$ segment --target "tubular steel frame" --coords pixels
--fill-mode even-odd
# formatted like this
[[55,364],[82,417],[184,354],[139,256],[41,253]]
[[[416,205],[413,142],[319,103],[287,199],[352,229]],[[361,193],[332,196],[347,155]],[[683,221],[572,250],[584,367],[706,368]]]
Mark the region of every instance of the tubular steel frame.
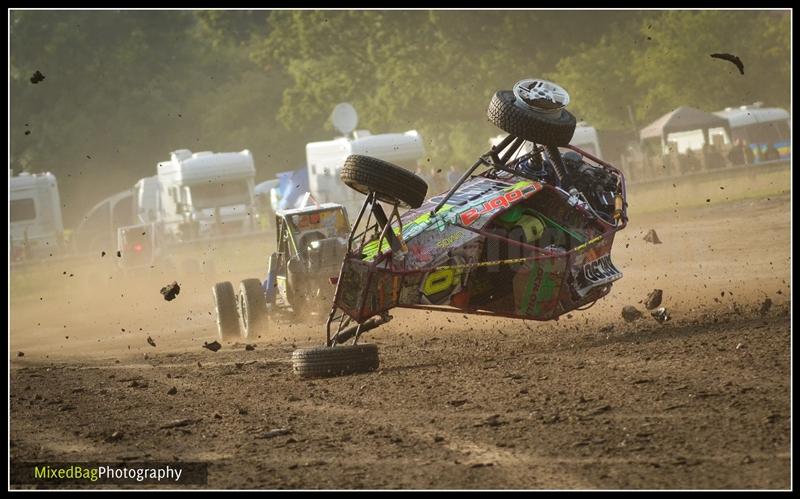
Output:
[[[402,222],[398,209],[398,203],[394,203],[388,218],[373,191],[365,199],[349,235],[347,252],[339,273],[331,309],[326,325],[326,345],[331,347],[353,338],[353,344],[357,343],[360,335],[389,321],[393,317],[385,311],[365,319],[355,325],[351,325],[353,318],[337,305],[342,292],[342,278],[347,260],[353,258],[361,259],[360,251],[367,242],[367,235],[370,231],[377,236],[378,254],[368,265],[366,281],[358,301],[358,317],[362,314],[377,267],[388,259],[392,272],[400,275],[401,281],[409,274],[430,272],[442,267],[431,267],[409,270],[405,268],[395,268],[394,253],[406,250],[402,235]],[[534,260],[566,258],[565,270],[571,268],[577,253],[608,239],[628,224],[627,195],[624,174],[612,165],[572,145],[564,146],[592,160],[595,164],[616,176],[621,202],[618,219],[613,225],[580,205],[575,205],[576,209],[596,220],[607,230],[578,246],[561,254],[553,254],[542,248],[456,223],[458,227],[539,253],[539,255],[514,260]],[[431,216],[435,215],[453,194],[472,174],[482,164],[490,168],[480,176],[500,171],[532,180],[538,180],[527,175],[509,162],[525,141],[523,138],[508,135],[498,145],[494,146],[477,160],[448,191],[431,212]],[[501,313],[477,309],[463,309],[451,306],[438,306],[417,304],[399,305],[397,307],[524,319],[531,319],[523,315]],[[610,291],[610,284],[600,288],[599,296],[593,296],[584,303],[578,303],[575,308],[592,304]],[[531,156],[540,155],[543,149],[550,155],[555,154],[556,147],[540,147],[535,144]],[[556,175],[560,181],[563,174],[563,164],[557,160]],[[562,296],[568,279],[562,278],[557,296]],[[394,221],[398,222],[400,238],[391,229]],[[545,184],[545,188],[553,189],[567,195],[561,188]],[[500,265],[505,261],[480,263]],[[381,252],[388,241],[389,251]],[[336,330],[332,335],[332,327],[335,323]],[[362,225],[366,212],[366,219]]]

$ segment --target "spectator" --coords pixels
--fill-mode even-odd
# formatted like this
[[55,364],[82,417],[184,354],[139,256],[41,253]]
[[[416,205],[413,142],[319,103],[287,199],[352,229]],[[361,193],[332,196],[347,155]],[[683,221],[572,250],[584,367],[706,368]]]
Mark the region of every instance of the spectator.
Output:
[[746,156],[745,147],[741,139],[737,139],[734,145],[729,152],[727,156],[728,160],[732,166],[737,166],[745,164],[746,160]]
[[451,165],[447,177],[448,184],[451,186],[455,184],[460,178],[462,174],[457,169],[455,165]]
[[692,149],[687,149],[685,155],[684,168],[684,172],[694,172],[699,170],[701,166],[700,160],[699,159]]
[[743,142],[746,164],[750,164],[750,165],[755,163],[755,155],[752,148],[747,142]]
[[715,145],[711,145],[708,149],[706,159],[708,169],[717,169],[725,167],[725,159],[720,152],[718,147]]
[[772,143],[769,143],[766,148],[764,155],[764,161],[775,161],[781,158],[777,150]]

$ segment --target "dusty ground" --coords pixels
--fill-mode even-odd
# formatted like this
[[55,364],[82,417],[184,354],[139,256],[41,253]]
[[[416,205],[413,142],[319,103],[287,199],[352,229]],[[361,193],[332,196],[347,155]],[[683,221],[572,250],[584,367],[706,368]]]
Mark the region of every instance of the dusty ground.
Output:
[[[225,276],[233,280],[260,275],[266,256],[236,257],[238,263],[253,261],[252,270],[228,269],[217,259],[215,275],[191,278],[177,269],[161,269],[154,276],[112,279],[63,274],[64,269],[49,269],[47,289],[11,290],[11,459],[27,461],[209,461],[209,487],[222,488],[645,489],[790,488],[790,239],[789,195],[773,197],[636,216],[617,241],[612,256],[625,275],[609,296],[586,312],[576,312],[556,322],[536,323],[399,310],[392,322],[366,337],[380,346],[382,367],[377,373],[305,382],[292,375],[289,360],[293,348],[322,342],[322,327],[283,324],[253,343],[256,349],[247,352],[244,343],[227,343],[216,354],[200,346],[217,335],[211,311],[210,281]],[[619,315],[624,304],[638,306],[652,288],[661,288],[673,320],[662,325],[649,317],[628,325]],[[177,278],[182,292],[173,302],[163,301],[158,288]],[[665,243],[653,246],[641,239],[651,226]],[[192,420],[179,428],[160,428],[177,419]],[[290,433],[270,438],[268,432],[281,427]],[[774,303],[767,312],[759,313],[765,297]],[[107,441],[117,431],[122,438]]]

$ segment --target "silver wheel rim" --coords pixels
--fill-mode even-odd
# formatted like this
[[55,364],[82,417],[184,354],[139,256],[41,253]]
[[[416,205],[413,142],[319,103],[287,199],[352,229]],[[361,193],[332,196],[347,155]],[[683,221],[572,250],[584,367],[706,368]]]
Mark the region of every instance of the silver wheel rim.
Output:
[[513,88],[513,92],[518,102],[536,111],[546,113],[554,113],[563,109],[569,104],[570,98],[568,93],[563,88],[556,84],[546,80],[536,79],[526,79],[516,83]]

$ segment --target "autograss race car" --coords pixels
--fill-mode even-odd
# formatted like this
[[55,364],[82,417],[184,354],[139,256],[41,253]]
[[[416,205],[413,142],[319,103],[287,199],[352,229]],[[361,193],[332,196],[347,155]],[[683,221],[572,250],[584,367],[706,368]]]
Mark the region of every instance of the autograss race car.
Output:
[[[327,376],[374,370],[379,366],[377,345],[357,343],[363,333],[389,321],[392,308],[413,308],[544,321],[553,320],[570,311],[588,308],[610,291],[613,282],[623,277],[609,256],[616,232],[627,226],[625,180],[620,170],[569,144],[577,119],[565,109],[570,97],[559,85],[535,78],[518,82],[511,91],[499,91],[491,98],[487,119],[510,135],[479,158],[448,191],[425,200],[427,184],[407,169],[369,156],[348,156],[340,175],[344,183],[367,196],[348,238],[347,250],[340,269],[326,328],[326,345],[293,352],[293,371],[304,377]],[[389,215],[381,203],[389,205]],[[481,165],[488,168],[476,174]],[[400,208],[411,208],[401,215]]]
[[231,282],[221,282],[214,285],[213,290],[219,336],[223,341],[240,337],[251,339],[268,330],[270,322],[289,319],[294,322],[302,322],[319,318],[321,323],[327,315],[335,289],[330,283],[330,277],[338,271],[347,246],[347,236],[351,229],[345,208],[335,203],[316,204],[275,212],[277,251],[270,256],[265,279],[249,278],[240,282],[238,297]]

